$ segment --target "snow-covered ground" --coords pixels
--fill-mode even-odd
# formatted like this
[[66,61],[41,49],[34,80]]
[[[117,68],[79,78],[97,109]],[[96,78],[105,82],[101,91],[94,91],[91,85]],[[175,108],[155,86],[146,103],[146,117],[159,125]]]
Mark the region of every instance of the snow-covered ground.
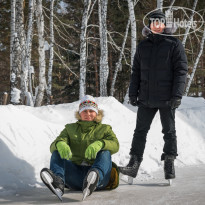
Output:
[[[10,105],[4,106],[0,106],[0,195],[15,194],[18,189],[27,189],[35,187],[43,187],[39,175],[40,170],[44,167],[49,167],[50,155],[49,147],[51,143],[58,135],[63,128],[65,124],[75,122],[74,112],[78,109],[79,101],[71,103],[58,105],[46,106],[37,108],[25,106],[16,106]],[[196,165],[205,164],[205,100],[201,98],[184,97],[181,106],[176,112],[176,126],[178,141],[178,151],[179,155],[175,163],[177,167],[189,165]],[[113,161],[120,165],[126,165],[129,158],[129,151],[133,133],[135,128],[137,108],[127,105],[122,104],[112,97],[100,97],[96,99],[100,108],[104,110],[105,114],[103,122],[111,125],[119,140],[120,144],[120,149],[118,153],[113,156]],[[149,180],[154,172],[162,168],[163,165],[160,160],[163,147],[163,138],[161,124],[158,112],[154,119],[150,130],[148,134],[148,138],[143,161],[140,170],[137,180]]]

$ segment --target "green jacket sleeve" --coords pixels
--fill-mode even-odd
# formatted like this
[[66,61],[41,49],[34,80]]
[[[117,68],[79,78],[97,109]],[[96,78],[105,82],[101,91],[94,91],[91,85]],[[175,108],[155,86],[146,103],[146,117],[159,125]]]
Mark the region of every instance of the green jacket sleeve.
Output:
[[113,131],[111,126],[108,126],[108,128],[103,139],[101,140],[104,142],[104,146],[102,150],[109,150],[111,154],[117,153],[119,149],[119,143],[117,138],[114,132]]
[[66,142],[69,146],[69,136],[66,128],[64,128],[64,129],[56,139],[51,143],[50,148],[50,152],[52,153],[56,150],[57,150],[56,144],[58,143],[56,142],[62,141]]

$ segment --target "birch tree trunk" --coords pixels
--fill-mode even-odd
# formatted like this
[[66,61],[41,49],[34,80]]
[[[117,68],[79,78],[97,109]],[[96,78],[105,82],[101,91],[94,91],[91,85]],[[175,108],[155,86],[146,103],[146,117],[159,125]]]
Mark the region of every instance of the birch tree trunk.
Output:
[[107,26],[106,22],[107,12],[107,6],[108,0],[98,0],[98,7],[99,21],[99,25],[100,43],[101,50],[100,63],[100,96],[107,96],[107,81],[109,72],[108,61],[108,55],[107,36]]
[[19,58],[20,53],[20,49],[19,38],[18,38],[16,33],[14,33],[14,39],[12,51],[12,64],[10,77],[11,87],[10,98],[10,102],[13,104],[19,104],[20,101],[20,97],[19,99],[17,95],[16,97],[16,92],[18,81],[18,71],[19,65],[21,62]]
[[[185,47],[186,42],[189,31],[191,27],[191,25],[190,23],[186,29],[184,37],[182,41],[182,45]],[[192,12],[192,13],[189,20],[191,23],[193,21],[193,17],[195,13],[194,11],[195,11],[198,1],[199,0],[195,0],[193,5]]]
[[122,62],[122,58],[124,51],[126,42],[128,35],[130,24],[130,20],[129,18],[126,28],[125,35],[123,40],[122,47],[119,58],[118,63],[117,61],[116,66],[112,82],[110,94],[112,97],[114,94],[115,89],[114,89],[117,77],[118,71],[121,70],[122,65],[121,60]]
[[129,13],[129,17],[131,25],[131,67],[133,64],[134,57],[136,50],[136,41],[137,37],[136,33],[137,35],[136,26],[136,22],[134,9],[134,5],[133,0],[127,0],[128,2]]
[[157,0],[157,8],[161,10],[162,12],[163,4],[163,0]]
[[22,0],[16,0],[16,28],[18,39],[19,37],[20,49],[21,49],[20,52],[21,53],[19,57],[21,62],[20,68],[21,76],[21,101],[24,102],[25,92],[27,92],[27,82],[28,70],[26,70],[25,63],[25,52],[26,54],[25,48],[26,50],[25,39],[24,22],[24,11],[23,13],[24,7],[24,1]]
[[[10,68],[11,72],[10,81],[11,89],[11,93],[14,93],[14,88],[16,88],[17,80],[17,74],[18,66],[16,60],[17,55],[18,55],[16,51],[17,47],[15,36],[16,36],[15,29],[15,14],[16,0],[11,0],[11,19],[10,28],[11,32],[10,37]],[[10,101],[12,102],[11,99]],[[10,95],[11,97],[11,94]]]
[[96,46],[95,46],[93,51],[94,55],[94,61],[95,75],[95,84],[96,96],[99,96],[99,83],[98,74],[98,70],[97,55]]
[[12,65],[13,53],[13,49],[15,34],[15,14],[16,0],[11,0],[11,17],[10,30],[10,34],[11,32],[10,37],[10,67],[12,70]]
[[197,67],[198,63],[203,52],[204,47],[205,35],[205,28],[204,28],[202,40],[200,46],[200,50],[196,59],[192,72],[188,81],[188,82],[185,92],[185,96],[187,96],[191,85],[191,83],[194,77]]
[[[97,43],[95,43],[93,48],[94,60],[93,60],[95,72],[95,83],[96,97],[100,96],[99,95],[99,83],[98,70],[99,68],[98,67],[97,52]],[[96,37],[96,27],[94,27],[93,30],[93,35],[95,39]],[[93,24],[95,21],[95,17],[93,14]]]
[[51,0],[50,5],[50,56],[49,60],[48,77],[48,82],[47,93],[48,95],[47,100],[48,104],[50,104],[50,100],[52,95],[52,78],[53,62],[53,55],[54,57],[53,50],[54,38],[53,21],[53,15],[54,1],[56,0]]
[[33,23],[34,7],[34,0],[29,0],[29,6],[28,23],[27,37],[26,44],[26,70],[28,71],[29,91],[31,95],[31,97],[33,97],[32,84],[30,63],[31,61],[31,49],[32,45],[33,31]]
[[[127,0],[128,2],[129,13],[129,17],[131,25],[131,68],[133,65],[134,57],[136,50],[136,38],[137,40],[136,32],[137,34],[136,27],[136,22],[134,9],[134,5],[133,0]],[[129,87],[128,87],[125,98],[124,97],[124,101],[128,102],[129,98],[128,95],[129,91]]]
[[87,42],[86,38],[87,30],[88,17],[91,4],[91,0],[84,0],[84,10],[82,19],[81,32],[80,39],[81,43],[80,48],[80,74],[79,85],[80,83],[79,97],[80,99],[85,95],[86,91],[86,65],[87,59],[86,52]]
[[46,82],[45,75],[45,53],[44,46],[45,42],[44,37],[44,17],[42,11],[42,0],[37,0],[36,3],[36,10],[37,19],[38,35],[38,39],[39,45],[38,49],[39,55],[39,82],[37,96],[36,94],[35,106],[41,106],[43,100],[45,87]]

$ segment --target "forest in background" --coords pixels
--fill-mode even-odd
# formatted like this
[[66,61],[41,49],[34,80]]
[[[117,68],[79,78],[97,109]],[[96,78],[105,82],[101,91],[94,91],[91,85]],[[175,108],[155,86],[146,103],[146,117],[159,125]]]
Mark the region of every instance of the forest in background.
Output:
[[[79,99],[80,58],[82,22],[85,6],[85,1],[81,0],[77,1],[73,0],[54,0],[54,15],[53,21],[54,25],[54,51],[52,77],[52,88],[53,104],[72,102]],[[128,0],[109,0],[107,6],[107,15],[106,19],[107,27],[108,73],[107,88],[107,96],[111,95],[111,87],[119,58],[126,29],[129,18]],[[101,47],[99,29],[99,19],[98,0],[94,5],[87,24],[86,41],[86,82],[85,80],[86,93],[95,96],[100,96],[100,65]],[[4,92],[10,93],[11,86],[10,77],[11,70],[10,65],[10,39],[11,35],[10,31],[11,15],[11,0],[0,1],[0,93],[1,99]],[[129,84],[129,80],[131,72],[131,43],[131,28],[129,30],[121,63],[116,79],[114,97],[123,103]],[[137,43],[144,38],[141,32],[144,26],[142,21],[145,15],[157,7],[157,1],[153,1],[149,0],[145,1],[132,1],[135,5],[134,10],[136,22],[136,33]],[[200,31],[188,36],[185,46],[186,53],[188,58],[189,74],[192,73],[196,60],[201,49],[200,45],[202,40],[204,24]],[[189,91],[188,96],[200,96],[205,97],[205,68],[204,64],[205,60],[204,49],[200,56],[196,71]],[[34,93],[39,83],[39,71],[38,34],[37,21],[34,17],[31,56],[30,64],[34,67],[34,72],[32,76],[32,89]],[[44,32],[45,44],[49,48],[45,49],[45,56],[46,82],[48,79],[48,71],[50,55],[49,49],[50,39],[50,0],[42,1],[44,20]],[[24,29],[26,32],[28,28],[29,12],[29,0],[23,0],[23,15]],[[183,6],[191,9],[195,1],[191,0],[180,1],[176,0],[173,6]],[[203,0],[198,0],[195,10],[204,17],[205,3]],[[170,0],[163,0],[163,7],[170,6]],[[48,103],[46,91],[43,99],[42,106]],[[183,36],[179,36],[180,40],[183,40]],[[15,86],[20,87],[20,82]],[[24,104],[23,100],[18,104]],[[8,103],[11,101],[9,96]]]

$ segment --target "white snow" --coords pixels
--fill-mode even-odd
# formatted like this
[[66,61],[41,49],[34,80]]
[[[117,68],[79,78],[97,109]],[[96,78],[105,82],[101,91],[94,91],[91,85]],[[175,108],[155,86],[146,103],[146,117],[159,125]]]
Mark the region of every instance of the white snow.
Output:
[[[20,101],[20,97],[21,91],[19,89],[15,88],[14,88],[11,93],[11,102],[15,104],[18,104]],[[14,78],[15,73],[13,76]]]
[[32,74],[36,73],[34,71],[34,67],[32,66],[30,66],[30,73]]
[[[44,167],[49,167],[50,156],[51,156],[49,149],[51,143],[58,135],[64,127],[65,124],[75,122],[74,112],[78,109],[79,101],[72,103],[39,107],[36,108],[27,106],[16,106],[12,105],[0,106],[0,195],[7,195],[13,193],[20,188],[26,189],[34,187],[42,187],[39,175],[40,170]],[[204,132],[205,128],[205,101],[203,98],[183,97],[182,104],[176,113],[176,126],[178,141],[178,151],[179,155],[176,161],[176,166],[196,165],[205,163],[205,136]],[[112,97],[101,97],[96,98],[100,108],[104,110],[105,114],[103,122],[111,125],[119,140],[120,144],[120,151],[113,156],[113,161],[120,165],[126,165],[129,159],[129,152],[136,121],[136,113],[138,109],[126,104],[122,104]],[[141,165],[137,180],[143,180],[152,177],[152,172],[162,169],[163,165],[160,160],[163,147],[163,136],[159,114],[157,113],[154,119],[150,130],[147,137],[148,138],[143,161]]]
[[45,51],[50,50],[50,46],[48,42],[46,40],[44,43],[44,49]]
[[12,83],[15,82],[16,78],[16,74],[15,73],[11,73],[11,81]]
[[33,107],[34,105],[31,94],[30,92],[25,92],[26,100],[26,105],[31,106]]
[[57,9],[57,13],[62,14],[67,14],[68,13],[67,8],[68,7],[68,3],[63,2],[65,1],[60,1],[59,3],[59,7],[61,8]]

